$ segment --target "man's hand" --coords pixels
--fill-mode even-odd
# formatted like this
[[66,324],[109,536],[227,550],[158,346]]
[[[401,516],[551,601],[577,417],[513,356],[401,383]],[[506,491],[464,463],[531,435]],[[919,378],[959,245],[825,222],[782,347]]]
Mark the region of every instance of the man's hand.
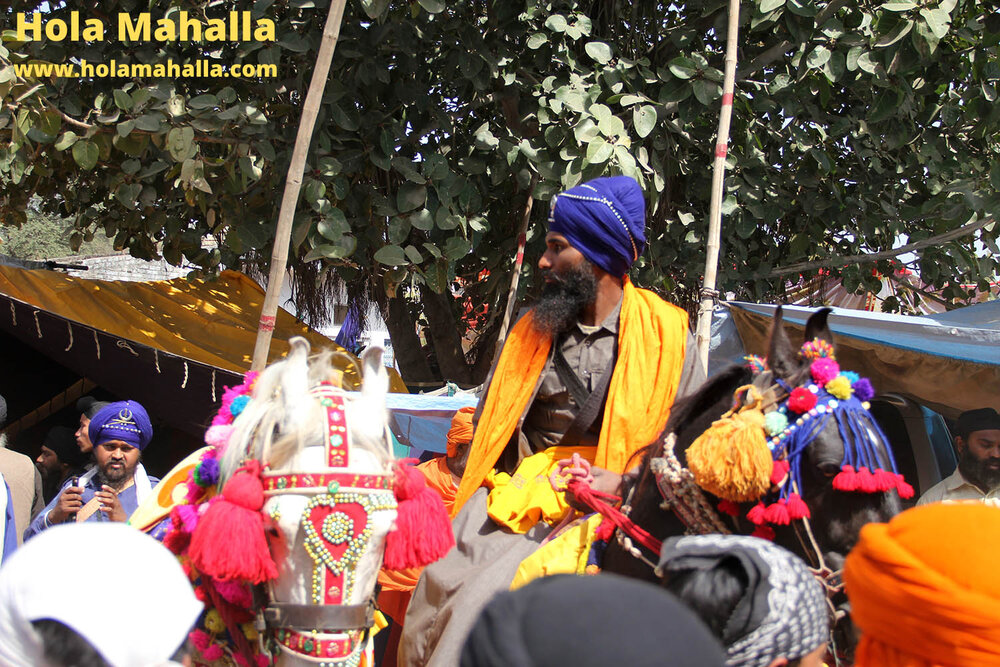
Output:
[[123,508],[116,492],[109,485],[103,485],[101,490],[95,494],[100,502],[99,510],[104,513],[109,520],[116,522],[123,522],[127,521],[128,517]]
[[[593,490],[609,494],[617,494],[622,480],[622,475],[610,471],[596,466],[590,466],[589,473],[593,480],[590,486]],[[567,504],[579,511],[586,513],[593,511],[592,509],[580,502],[572,492],[567,491],[565,497]]]
[[61,493],[57,505],[49,512],[48,521],[51,524],[66,522],[73,515],[83,506],[82,497],[83,487],[73,487],[72,486],[64,489]]

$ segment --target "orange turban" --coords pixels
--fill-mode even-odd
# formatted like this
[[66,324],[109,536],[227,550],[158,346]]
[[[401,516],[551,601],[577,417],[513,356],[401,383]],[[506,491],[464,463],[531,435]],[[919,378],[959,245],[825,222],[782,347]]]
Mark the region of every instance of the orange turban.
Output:
[[855,664],[861,667],[919,667],[1000,666],[1000,572],[995,561],[1000,550],[1000,509],[980,504],[938,504],[917,507],[900,514],[887,524],[869,524],[862,529],[859,542],[846,559],[843,575],[852,610],[852,619],[862,633]]
[[458,410],[454,416],[451,423],[451,427],[447,435],[447,457],[454,457],[459,446],[469,443],[473,437],[473,416],[475,412],[475,407],[465,407]]

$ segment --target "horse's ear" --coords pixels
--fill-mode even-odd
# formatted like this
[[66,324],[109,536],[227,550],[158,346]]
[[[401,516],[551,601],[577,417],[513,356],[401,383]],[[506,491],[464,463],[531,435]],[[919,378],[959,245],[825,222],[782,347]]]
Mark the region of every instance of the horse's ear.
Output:
[[782,308],[779,304],[774,314],[770,339],[768,348],[767,361],[769,367],[778,377],[785,378],[790,377],[798,368],[798,358],[784,329],[783,322]]
[[833,345],[834,341],[832,333],[828,325],[828,316],[833,310],[829,308],[822,308],[810,316],[806,324],[804,342],[809,342],[817,338],[825,341]]
[[362,374],[362,394],[370,398],[383,399],[389,388],[389,379],[388,374],[382,362],[383,358],[383,351],[381,347],[373,346],[365,349],[361,356]]

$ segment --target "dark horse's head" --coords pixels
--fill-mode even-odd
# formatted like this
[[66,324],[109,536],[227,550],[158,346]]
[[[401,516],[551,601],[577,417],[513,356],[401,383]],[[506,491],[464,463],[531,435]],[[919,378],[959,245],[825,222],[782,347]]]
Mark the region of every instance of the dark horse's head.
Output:
[[[685,451],[692,442],[734,405],[734,391],[751,383],[763,390],[770,386],[779,386],[779,392],[809,384],[810,364],[790,342],[784,330],[780,307],[775,316],[768,352],[767,371],[755,374],[748,367],[734,366],[714,376],[692,395],[676,402],[662,438],[642,452],[638,475],[623,481],[622,496],[631,507],[631,519],[658,539],[685,533],[687,529],[671,510],[660,508],[663,501],[650,465],[651,459],[661,456],[666,434],[676,434],[675,452],[681,464],[686,464]],[[833,570],[839,570],[848,551],[854,546],[861,528],[865,523],[886,521],[902,509],[896,491],[869,493],[834,490],[833,481],[845,460],[845,441],[836,419],[828,417],[800,457],[798,484],[801,496],[810,510],[812,531],[826,566]],[[657,578],[649,566],[628,553],[616,540],[611,540],[604,559],[604,569],[653,581]],[[794,520],[790,526],[776,526],[775,541],[800,556],[816,568],[820,563],[800,523]],[[822,309],[808,319],[804,340],[819,339],[833,345],[833,339],[827,324],[828,309]],[[884,442],[877,427],[859,429],[870,441],[868,445],[882,461],[889,461],[888,443]],[[727,521],[732,532],[750,533],[755,527],[744,518],[751,503],[743,504],[740,517]],[[706,493],[714,507],[719,499]],[[655,562],[657,554],[646,554]]]

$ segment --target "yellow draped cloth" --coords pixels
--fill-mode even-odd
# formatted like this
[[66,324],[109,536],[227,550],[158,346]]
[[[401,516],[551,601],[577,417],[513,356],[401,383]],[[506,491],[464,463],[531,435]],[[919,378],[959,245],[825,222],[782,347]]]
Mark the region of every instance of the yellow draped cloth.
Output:
[[851,618],[862,633],[855,664],[859,667],[1000,667],[1000,574],[995,563],[1000,549],[1000,508],[978,504],[929,504],[908,510],[887,523],[863,526],[858,543],[846,558],[844,573],[846,590],[852,606]]
[[538,578],[558,574],[587,574],[587,562],[595,537],[595,533],[604,517],[598,513],[585,518],[578,519],[554,539],[547,543],[521,562],[510,586],[510,590],[515,590]]
[[[688,318],[685,311],[664,301],[652,292],[634,287],[626,276],[619,326],[618,358],[610,383],[599,441],[593,464],[617,473],[623,473],[631,455],[654,440],[666,422],[679,385],[687,338]],[[459,487],[452,515],[456,515],[464,504],[485,481],[514,433],[534,394],[537,383],[549,356],[552,340],[534,329],[530,313],[515,325],[503,347],[473,440],[465,472]]]

